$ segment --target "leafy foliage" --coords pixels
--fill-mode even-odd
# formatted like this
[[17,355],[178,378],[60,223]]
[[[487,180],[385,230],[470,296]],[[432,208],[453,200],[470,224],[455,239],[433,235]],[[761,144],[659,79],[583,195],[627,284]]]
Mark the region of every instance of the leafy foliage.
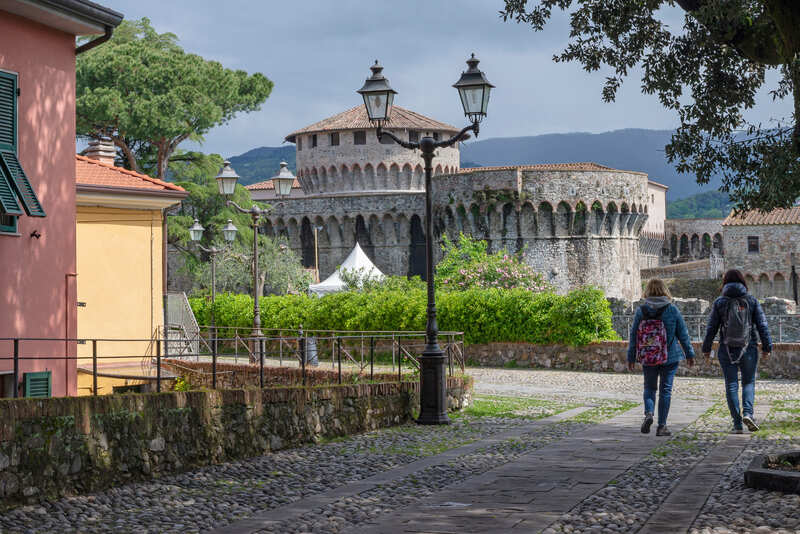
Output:
[[722,218],[727,217],[733,207],[727,194],[719,191],[710,191],[701,193],[682,199],[671,202],[667,205],[667,217],[673,219],[706,218]]
[[510,257],[504,250],[488,255],[486,241],[474,239],[461,233],[457,243],[451,242],[445,235],[443,247],[444,256],[437,266],[436,273],[436,281],[439,288],[457,290],[471,288],[494,288],[511,289],[520,288],[532,291],[542,291],[549,288],[542,277],[516,255]]
[[[699,183],[706,183],[717,174],[722,174],[722,191],[729,193],[736,208],[765,210],[790,206],[800,194],[800,3],[790,0],[622,0],[611,2],[591,0],[505,0],[505,9],[499,13],[503,19],[529,24],[534,31],[541,31],[548,23],[555,8],[570,13],[570,42],[562,52],[554,57],[555,62],[576,61],[587,71],[611,69],[602,90],[603,100],[613,101],[624,79],[636,68],[642,71],[642,92],[657,95],[663,107],[677,112],[681,124],[666,147],[667,158],[682,172],[695,174]],[[764,85],[766,71],[778,70],[782,78],[770,93],[774,99],[792,98],[793,115],[766,125],[748,123],[743,112],[756,106],[756,93]],[[677,3],[685,12],[683,27],[678,29],[671,28],[666,19],[669,8]]]
[[147,18],[136,21],[123,21],[106,44],[78,56],[76,67],[76,93],[77,131],[80,136],[91,138],[110,137],[122,153],[126,165],[133,170],[151,173],[159,178],[165,179],[169,160],[181,142],[188,139],[199,140],[213,127],[226,123],[239,113],[258,110],[272,90],[273,83],[260,73],[249,75],[245,71],[226,69],[221,64],[186,52],[179,46],[177,36],[171,33],[157,33]]
[[[593,288],[582,288],[561,297],[550,292],[534,293],[526,290],[478,289],[442,292],[437,297],[439,326],[442,331],[464,331],[466,342],[473,344],[499,341],[581,345],[595,341],[616,338],[611,322],[611,310],[601,291]],[[423,287],[413,289],[397,289],[366,292],[342,292],[320,298],[303,295],[292,295],[263,297],[260,303],[263,328],[297,329],[300,325],[307,329],[332,330],[379,330],[424,331],[426,319],[426,295]],[[221,327],[250,328],[253,317],[253,302],[248,295],[223,294],[217,296],[215,307],[216,324]],[[209,323],[210,303],[207,298],[191,298],[190,302],[199,322],[204,325]],[[224,330],[221,335],[230,336],[233,330]]]

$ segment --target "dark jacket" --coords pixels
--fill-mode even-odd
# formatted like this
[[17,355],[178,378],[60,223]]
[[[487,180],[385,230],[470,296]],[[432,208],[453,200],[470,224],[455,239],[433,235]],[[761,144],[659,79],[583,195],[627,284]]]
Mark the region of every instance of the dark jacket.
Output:
[[[706,353],[710,352],[715,338],[722,325],[722,321],[727,311],[728,304],[731,299],[746,296],[751,310],[751,321],[752,325],[750,342],[746,348],[745,356],[757,353],[758,335],[762,344],[762,349],[766,352],[772,352],[772,345],[766,317],[757,299],[747,293],[746,287],[740,283],[730,283],[723,287],[722,296],[718,297],[713,304],[709,317],[705,336],[702,346],[702,351]],[[727,346],[721,343],[721,335],[719,351],[721,356],[728,356]]]
[[[669,303],[661,316],[667,335],[667,339],[669,344],[667,365],[687,358],[694,358],[695,356],[684,320],[679,310],[673,304]],[[639,325],[643,318],[642,308],[647,307],[652,314],[657,308],[644,303],[636,312],[630,334],[629,344],[627,356],[628,362],[632,363],[636,362],[637,342],[637,333]]]

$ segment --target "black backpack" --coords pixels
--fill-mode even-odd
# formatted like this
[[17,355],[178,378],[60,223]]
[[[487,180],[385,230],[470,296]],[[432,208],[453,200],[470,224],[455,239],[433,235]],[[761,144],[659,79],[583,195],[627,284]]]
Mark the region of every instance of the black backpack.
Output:
[[728,299],[728,304],[723,313],[722,328],[722,342],[730,348],[742,349],[748,345],[751,337],[752,323],[752,311],[749,300],[746,296]]

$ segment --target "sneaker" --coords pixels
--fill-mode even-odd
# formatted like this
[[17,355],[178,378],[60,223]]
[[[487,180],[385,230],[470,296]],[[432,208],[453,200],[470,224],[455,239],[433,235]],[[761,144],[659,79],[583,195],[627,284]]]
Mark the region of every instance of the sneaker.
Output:
[[759,427],[755,421],[752,415],[744,415],[742,418],[743,423],[745,424],[750,432],[755,432],[759,430]]
[[656,436],[670,436],[672,435],[668,428],[665,426],[658,426],[656,432]]
[[647,413],[646,412],[644,420],[641,426],[641,432],[644,434],[648,434],[650,431],[653,421],[653,414]]
[[743,428],[733,427],[730,433],[733,434],[743,434]]

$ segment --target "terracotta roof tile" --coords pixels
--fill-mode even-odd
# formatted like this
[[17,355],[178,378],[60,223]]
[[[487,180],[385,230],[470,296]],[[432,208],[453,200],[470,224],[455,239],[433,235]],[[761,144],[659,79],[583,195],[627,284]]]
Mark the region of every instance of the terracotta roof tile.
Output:
[[[348,110],[298,130],[286,136],[286,141],[295,142],[295,137],[300,134],[341,130],[370,129],[376,127],[370,123],[364,105],[359,105]],[[395,105],[392,109],[391,122],[386,124],[387,129],[397,128],[402,129],[416,129],[425,131],[458,132],[460,129]]]
[[732,211],[723,223],[723,226],[739,226],[762,225],[777,225],[800,224],[800,205],[795,207],[783,209],[776,209],[769,212],[763,213],[756,210],[753,211],[740,213],[736,216]]
[[[467,173],[485,171],[520,170],[551,171],[619,171],[616,169],[592,162],[577,162],[573,163],[555,163],[527,165],[516,165],[488,167],[461,168],[458,173]],[[621,171],[619,172],[632,172],[636,174],[646,174],[635,171]]]
[[81,185],[89,185],[128,188],[157,191],[185,191],[182,187],[139,173],[111,165],[80,155],[76,155],[76,184]]
[[[251,190],[274,190],[274,184],[271,179],[255,183],[245,186],[246,189]],[[296,178],[292,185],[292,189],[299,188],[301,187],[300,183]]]

